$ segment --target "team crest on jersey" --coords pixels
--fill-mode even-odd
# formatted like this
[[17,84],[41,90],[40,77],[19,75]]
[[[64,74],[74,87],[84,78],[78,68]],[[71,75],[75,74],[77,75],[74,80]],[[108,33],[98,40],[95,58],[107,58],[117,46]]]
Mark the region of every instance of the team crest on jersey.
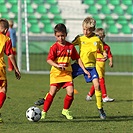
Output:
[[92,43],[96,46],[97,44],[97,42]]
[[81,41],[81,44],[85,44],[84,40],[82,43]]

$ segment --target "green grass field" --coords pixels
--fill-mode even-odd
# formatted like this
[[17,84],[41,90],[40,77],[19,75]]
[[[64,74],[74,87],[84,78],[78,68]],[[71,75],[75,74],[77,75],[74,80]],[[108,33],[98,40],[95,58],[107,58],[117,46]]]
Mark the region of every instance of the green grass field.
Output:
[[[75,84],[75,88],[78,90],[78,94],[75,94],[75,99],[70,109],[75,119],[70,121],[63,117],[61,113],[63,106],[63,102],[66,91],[61,89],[57,94],[49,111],[46,120],[37,122],[31,122],[26,119],[25,114],[26,110],[31,106],[33,106],[35,101],[44,96],[49,89],[49,75],[38,75],[22,74],[22,77],[20,81],[16,80],[13,72],[7,72],[8,80],[8,89],[7,98],[5,103],[1,111],[4,120],[4,124],[0,124],[0,133],[59,133],[131,133],[133,130],[133,108],[132,85],[133,79],[132,81],[132,76],[106,76],[106,80],[107,90],[109,96],[115,98],[115,101],[111,103],[104,103],[104,108],[107,114],[107,120],[101,120],[98,115],[98,112],[96,108],[95,97],[93,97],[93,101],[89,102],[85,101],[86,95],[92,83],[86,84],[82,76],[80,76],[74,80]],[[38,107],[41,109],[43,107]]]

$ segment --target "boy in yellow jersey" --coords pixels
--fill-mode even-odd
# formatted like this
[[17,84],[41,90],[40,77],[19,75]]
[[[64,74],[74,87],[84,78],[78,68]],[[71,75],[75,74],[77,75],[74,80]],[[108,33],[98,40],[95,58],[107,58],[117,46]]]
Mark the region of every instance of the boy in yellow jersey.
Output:
[[73,117],[69,114],[69,110],[68,110],[70,107],[74,98],[73,96],[74,94],[74,89],[73,84],[72,73],[71,60],[76,60],[81,68],[88,78],[90,77],[90,73],[85,69],[83,64],[77,51],[73,44],[70,43],[65,40],[66,36],[67,36],[67,32],[66,28],[64,24],[57,24],[54,29],[54,30],[56,41],[51,47],[47,58],[47,63],[49,63],[52,67],[50,73],[50,89],[45,100],[43,108],[42,115],[41,119],[45,119],[47,113],[50,107],[57,92],[60,88],[65,88],[67,93],[64,99],[64,106],[62,111],[62,115],[63,115],[68,119],[73,119]]
[[92,82],[94,86],[95,90],[96,101],[98,110],[99,110],[100,117],[101,119],[105,119],[106,117],[106,115],[103,109],[102,98],[101,90],[99,85],[98,74],[96,70],[96,63],[97,51],[104,55],[102,55],[105,60],[106,60],[107,56],[106,52],[103,49],[103,45],[100,39],[96,36],[94,32],[95,28],[96,22],[93,18],[89,17],[88,17],[84,19],[82,25],[83,31],[83,35],[79,35],[74,39],[72,43],[75,45],[79,45],[79,47],[80,57],[85,67],[90,73],[91,77],[89,79],[87,76],[82,70],[78,64],[76,63],[75,62],[72,66],[73,72],[72,71],[73,78],[77,77],[79,75],[83,74],[85,79],[87,83],[90,82]]
[[[11,39],[10,38],[6,36],[6,34],[9,28],[9,24],[7,20],[3,19],[0,19],[0,109],[1,109],[3,105],[6,98],[7,86],[6,70],[6,65],[4,59],[4,53],[9,57],[14,67],[15,73],[16,78],[19,79],[20,79],[21,76],[19,70],[17,66],[16,60],[13,54],[12,47]],[[2,119],[1,116],[1,112],[0,114],[0,123],[4,121]]]

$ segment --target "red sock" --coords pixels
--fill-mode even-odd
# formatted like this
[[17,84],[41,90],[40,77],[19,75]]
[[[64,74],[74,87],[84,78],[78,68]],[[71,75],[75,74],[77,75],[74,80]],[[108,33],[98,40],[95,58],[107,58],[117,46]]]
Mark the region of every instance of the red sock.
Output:
[[95,92],[95,89],[93,84],[88,94],[89,96],[93,96]]
[[44,110],[46,113],[48,111],[53,101],[53,97],[54,98],[51,94],[48,93],[48,94],[44,103],[43,111]]
[[106,89],[105,82],[104,78],[100,78],[99,81],[100,86],[102,94],[102,98],[105,98],[107,95]]
[[6,98],[6,94],[2,92],[0,92],[0,109],[2,107]]
[[74,98],[73,97],[73,96],[66,95],[66,96],[64,100],[64,109],[69,109],[71,105]]

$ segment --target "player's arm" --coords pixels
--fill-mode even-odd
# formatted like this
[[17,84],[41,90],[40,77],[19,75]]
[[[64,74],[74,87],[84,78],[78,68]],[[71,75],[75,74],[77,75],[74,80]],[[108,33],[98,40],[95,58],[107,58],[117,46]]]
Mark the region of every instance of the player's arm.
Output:
[[8,40],[5,45],[5,52],[4,50],[5,53],[10,59],[14,67],[15,73],[16,78],[19,79],[21,78],[21,74],[20,73],[17,65],[16,60],[13,54],[12,47],[11,40]]
[[72,42],[73,45],[79,45],[79,40],[80,42],[79,37],[82,35],[77,35],[73,41]]
[[65,67],[61,65],[59,65],[52,60],[50,59],[48,59],[47,62],[49,64],[52,66],[53,66],[60,69],[61,70],[65,70]]
[[77,60],[77,61],[79,65],[83,70],[85,74],[87,74],[89,78],[91,77],[90,73],[86,70],[80,58]]
[[47,63],[50,64],[50,65],[55,67],[61,70],[65,70],[65,67],[56,63],[55,60],[57,56],[56,50],[57,52],[56,47],[55,45],[54,45],[50,47],[49,53],[47,59]]
[[109,66],[112,67],[113,67],[113,56],[111,52],[110,46],[106,44],[108,48],[106,49],[108,49],[107,54],[109,61]]
[[113,57],[110,57],[109,60],[109,66],[112,67],[113,67]]
[[79,65],[88,76],[90,79],[90,74],[86,69],[84,66],[84,65],[81,60],[79,55],[75,47],[73,47],[72,56],[71,55],[72,60],[76,60],[77,61]]

